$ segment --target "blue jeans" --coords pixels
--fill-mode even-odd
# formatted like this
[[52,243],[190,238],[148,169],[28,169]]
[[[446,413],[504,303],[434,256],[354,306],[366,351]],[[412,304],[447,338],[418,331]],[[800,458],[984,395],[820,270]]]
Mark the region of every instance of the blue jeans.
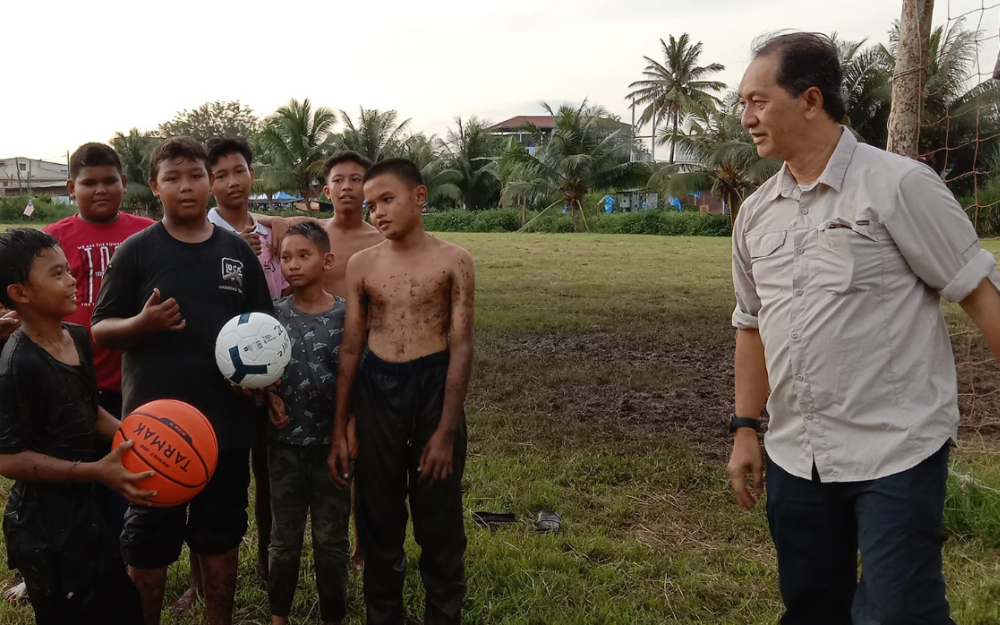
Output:
[[[781,625],[952,625],[942,569],[943,513],[948,468],[949,444],[911,469],[883,478],[861,482],[821,483],[814,466],[811,481],[791,475],[767,458],[767,516],[777,552],[780,590],[786,609]],[[858,580],[858,550],[864,575]]]

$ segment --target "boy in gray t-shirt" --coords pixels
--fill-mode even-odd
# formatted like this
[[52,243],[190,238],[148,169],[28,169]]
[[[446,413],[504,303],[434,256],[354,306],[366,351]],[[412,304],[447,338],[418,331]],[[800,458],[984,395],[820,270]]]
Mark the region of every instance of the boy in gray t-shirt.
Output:
[[328,477],[327,459],[331,442],[335,400],[337,358],[344,325],[345,301],[322,290],[324,274],[332,269],[334,261],[327,234],[313,222],[306,222],[290,228],[282,242],[280,259],[283,274],[294,293],[275,304],[276,315],[285,326],[292,343],[291,359],[284,372],[278,392],[283,402],[272,402],[270,444],[268,450],[273,521],[269,560],[268,591],[273,624],[286,624],[297,584],[307,512],[311,514],[314,558],[321,619],[324,624],[342,623],[346,613],[347,567],[349,555],[348,531],[350,512],[350,491],[338,489]]

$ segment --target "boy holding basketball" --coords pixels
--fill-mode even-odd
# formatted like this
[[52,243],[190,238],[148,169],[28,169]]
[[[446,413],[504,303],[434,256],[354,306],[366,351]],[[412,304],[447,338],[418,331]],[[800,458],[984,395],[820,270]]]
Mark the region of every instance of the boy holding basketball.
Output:
[[164,220],[129,239],[118,248],[108,268],[93,317],[93,336],[98,345],[123,349],[123,413],[128,414],[138,406],[154,399],[175,398],[197,407],[210,420],[218,440],[219,456],[216,470],[207,487],[188,504],[167,508],[129,507],[122,536],[122,552],[141,595],[146,625],[159,624],[168,565],[178,559],[184,541],[197,556],[203,579],[208,621],[212,625],[231,625],[239,547],[246,530],[249,481],[249,450],[255,439],[253,399],[233,391],[216,366],[214,347],[218,332],[229,319],[243,313],[257,311],[274,314],[265,276],[250,245],[237,235],[209,223],[205,216],[211,185],[206,148],[189,138],[179,137],[162,142],[151,155],[150,186],[163,205]]
[[273,625],[287,625],[298,578],[307,511],[311,516],[314,562],[321,620],[326,625],[341,624],[346,615],[347,571],[349,540],[350,496],[346,489],[339,489],[328,479],[327,460],[332,439],[337,357],[344,324],[344,300],[324,290],[323,281],[335,263],[326,232],[313,221],[291,227],[282,242],[280,260],[283,273],[293,290],[293,295],[280,300],[275,307],[276,315],[285,326],[292,341],[292,357],[278,386],[284,408],[272,415],[273,426],[268,446],[273,522],[268,588]]
[[402,596],[405,566],[406,500],[408,496],[416,540],[421,547],[420,568],[426,592],[425,625],[459,624],[466,585],[464,571],[465,538],[461,486],[466,453],[464,406],[471,372],[473,348],[474,276],[471,256],[465,250],[424,233],[421,212],[428,193],[417,166],[406,159],[389,159],[373,165],[364,176],[364,193],[374,222],[387,240],[354,255],[348,263],[345,331],[339,357],[334,435],[329,459],[330,477],[345,489],[349,472],[349,452],[346,432],[353,401],[359,450],[356,471],[360,538],[365,548],[364,592],[369,625],[401,625],[405,622]]
[[0,355],[0,474],[15,481],[9,493],[3,525],[9,567],[20,569],[38,624],[102,623],[142,624],[142,615],[138,592],[125,573],[118,546],[118,540],[105,521],[95,496],[94,483],[118,492],[135,504],[146,508],[155,493],[137,488],[136,484],[153,473],[132,474],[121,465],[121,456],[132,444],[126,442],[102,458],[95,453],[98,437],[110,440],[120,423],[99,405],[92,349],[86,327],[61,321],[77,309],[77,283],[55,237],[33,229],[23,228],[0,233],[0,303],[16,311],[21,325],[7,340]]

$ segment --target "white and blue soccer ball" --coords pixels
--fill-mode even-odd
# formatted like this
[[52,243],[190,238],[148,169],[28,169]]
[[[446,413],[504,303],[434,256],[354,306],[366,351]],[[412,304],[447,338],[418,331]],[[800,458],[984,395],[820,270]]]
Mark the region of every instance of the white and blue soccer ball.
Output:
[[257,389],[267,387],[280,379],[291,357],[291,344],[287,333],[280,321],[265,313],[254,312],[238,315],[223,325],[216,342],[216,359],[219,370],[229,381],[246,388]]

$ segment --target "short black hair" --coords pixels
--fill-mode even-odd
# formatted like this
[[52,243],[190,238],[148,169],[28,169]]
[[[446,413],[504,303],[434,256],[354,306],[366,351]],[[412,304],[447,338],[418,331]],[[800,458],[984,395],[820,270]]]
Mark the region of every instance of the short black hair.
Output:
[[796,98],[812,86],[818,88],[823,96],[823,107],[831,119],[839,123],[845,118],[846,110],[842,93],[843,76],[837,45],[825,34],[806,32],[792,32],[772,35],[754,43],[754,59],[775,54],[778,60],[776,83]]
[[352,162],[357,164],[367,171],[372,165],[371,161],[357,152],[351,151],[341,151],[334,154],[323,163],[322,175],[324,180],[326,180],[333,168],[340,164],[347,162]]
[[299,235],[304,237],[315,244],[320,251],[324,254],[331,252],[329,236],[325,230],[316,222],[312,220],[308,220],[289,227],[286,233],[285,238],[295,235]]
[[36,257],[46,250],[58,247],[59,243],[54,237],[47,233],[31,228],[16,228],[0,233],[0,303],[11,310],[16,309],[14,302],[10,299],[7,293],[8,287],[14,284],[26,284],[29,279],[30,271]]
[[207,148],[209,169],[213,166],[222,158],[231,154],[238,153],[244,158],[248,167],[251,166],[253,158],[253,150],[245,139],[237,137],[218,137],[208,141]]
[[166,139],[153,150],[150,160],[150,180],[156,180],[161,163],[180,158],[186,158],[195,161],[201,161],[207,172],[209,168],[208,155],[204,146],[190,137],[179,136]]
[[414,187],[423,185],[425,184],[421,173],[416,164],[411,160],[403,158],[389,158],[381,161],[371,166],[366,172],[364,179],[365,183],[379,176],[389,174],[393,175]]
[[69,162],[69,178],[75,180],[79,174],[82,168],[93,166],[114,166],[120,175],[124,170],[119,156],[111,146],[101,143],[91,142],[80,146],[71,156]]

